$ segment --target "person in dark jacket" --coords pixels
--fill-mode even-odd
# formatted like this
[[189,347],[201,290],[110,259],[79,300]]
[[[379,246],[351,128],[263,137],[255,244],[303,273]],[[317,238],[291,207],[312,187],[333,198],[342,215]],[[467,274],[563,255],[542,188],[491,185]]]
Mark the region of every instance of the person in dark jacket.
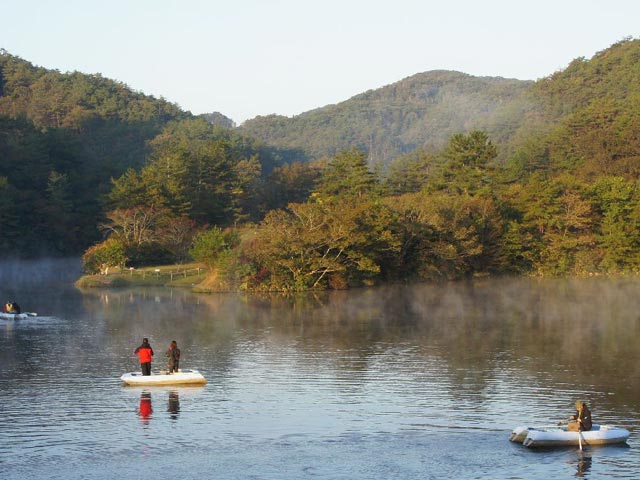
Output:
[[142,344],[133,352],[138,356],[140,362],[142,375],[147,376],[151,375],[151,363],[154,353],[151,347],[147,338],[143,338]]
[[180,351],[175,340],[173,340],[170,345],[165,355],[168,357],[168,373],[178,372],[179,369]]
[[587,431],[591,430],[592,426],[591,412],[584,401],[579,400],[575,402],[576,410],[576,414],[571,416],[566,430],[573,431]]

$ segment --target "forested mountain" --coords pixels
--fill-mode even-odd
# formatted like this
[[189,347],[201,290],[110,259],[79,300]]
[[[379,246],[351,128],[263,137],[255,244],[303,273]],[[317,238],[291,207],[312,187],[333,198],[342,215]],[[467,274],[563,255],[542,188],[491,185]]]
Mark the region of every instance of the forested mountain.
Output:
[[514,153],[510,158],[511,166],[525,173],[540,170],[575,173],[585,180],[591,180],[602,175],[621,175],[627,178],[637,178],[640,172],[640,40],[626,39],[598,53],[592,59],[578,58],[565,69],[535,83],[530,93],[535,108],[528,112],[518,131],[510,143]]
[[127,168],[142,166],[147,152],[147,142],[159,133],[165,123],[190,116],[174,104],[135,92],[123,84],[97,75],[87,75],[76,72],[66,74],[38,67],[5,51],[0,51],[0,199],[0,217],[2,232],[0,239],[0,254],[76,253],[99,236],[95,225],[102,214],[100,196],[110,191],[110,177],[120,176]]
[[[193,121],[201,124],[199,133],[211,142],[225,142],[223,160],[230,162],[223,167],[233,171],[236,163],[252,158],[260,173],[263,161],[268,172],[277,162],[268,151],[259,147],[252,141],[221,127],[215,128],[210,123],[230,125],[230,119],[216,113],[199,120],[170,102],[135,92],[122,83],[107,79],[98,74],[66,73],[40,68],[3,50],[0,54],[0,230],[0,255],[78,254],[102,236],[99,226],[105,222],[113,181],[128,171],[138,171],[144,167],[153,153],[158,154],[171,142],[171,132],[194,130]],[[164,148],[160,148],[161,141],[151,142],[158,137],[165,138]],[[235,196],[236,211],[243,200]],[[191,127],[176,127],[184,122],[191,122]],[[228,211],[231,207],[225,204],[220,210]]]
[[534,82],[486,77],[476,77],[452,71],[433,71],[415,75],[388,86],[358,95],[346,101],[307,112],[291,118],[275,115],[253,118],[239,127],[240,131],[262,140],[269,145],[290,150],[294,160],[320,158],[355,146],[367,151],[370,164],[388,163],[391,159],[420,147],[441,148],[454,133],[484,130],[500,145],[506,144],[520,125],[525,114],[533,108],[528,94]]

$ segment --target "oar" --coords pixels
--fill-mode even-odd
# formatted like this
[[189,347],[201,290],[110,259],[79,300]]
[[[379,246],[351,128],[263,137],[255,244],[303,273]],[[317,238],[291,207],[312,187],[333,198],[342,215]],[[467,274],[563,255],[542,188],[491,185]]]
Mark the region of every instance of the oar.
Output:
[[579,450],[582,451],[581,431],[579,427],[577,434],[578,433],[579,446]]
[[[579,446],[579,448],[582,452],[582,436],[580,426],[577,432],[578,436]],[[556,425],[560,426],[564,424],[564,423],[565,422],[561,421]]]
[[36,317],[38,314],[35,312],[25,312],[28,316],[32,317]]

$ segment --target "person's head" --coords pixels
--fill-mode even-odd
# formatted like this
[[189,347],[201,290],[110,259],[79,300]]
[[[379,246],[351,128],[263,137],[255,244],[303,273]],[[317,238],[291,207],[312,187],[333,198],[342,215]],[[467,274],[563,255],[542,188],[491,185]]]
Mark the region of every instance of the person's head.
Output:
[[575,406],[577,410],[582,410],[586,405],[586,403],[585,402],[581,400],[577,400],[575,403]]
[[172,340],[170,346],[170,348],[175,349],[173,348],[177,348],[177,342],[174,340]]
[[149,343],[148,340],[148,338],[144,337],[142,343],[145,344],[145,345]]

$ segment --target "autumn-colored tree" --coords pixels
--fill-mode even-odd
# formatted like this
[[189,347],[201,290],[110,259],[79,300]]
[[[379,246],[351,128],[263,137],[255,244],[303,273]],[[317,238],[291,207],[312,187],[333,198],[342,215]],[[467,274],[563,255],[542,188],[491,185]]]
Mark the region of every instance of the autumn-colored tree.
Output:
[[140,205],[132,208],[124,209],[117,209],[110,212],[106,215],[110,222],[103,225],[103,230],[121,242],[127,247],[132,246],[138,246],[146,243],[150,243],[157,240],[156,231],[160,224],[167,216],[168,212],[165,210]]
[[287,210],[271,211],[258,228],[256,237],[247,253],[259,267],[259,270],[269,272],[268,288],[292,290],[325,287],[329,285],[357,285],[380,277],[383,265],[400,250],[400,239],[394,228],[392,213],[382,205],[371,201],[345,201],[341,203],[321,204],[317,202],[301,204],[290,204]]
[[117,267],[123,268],[127,259],[125,251],[125,247],[122,242],[113,238],[111,238],[91,247],[83,254],[82,261],[85,269],[88,273],[93,274],[99,273],[103,275],[107,275],[110,268]]

